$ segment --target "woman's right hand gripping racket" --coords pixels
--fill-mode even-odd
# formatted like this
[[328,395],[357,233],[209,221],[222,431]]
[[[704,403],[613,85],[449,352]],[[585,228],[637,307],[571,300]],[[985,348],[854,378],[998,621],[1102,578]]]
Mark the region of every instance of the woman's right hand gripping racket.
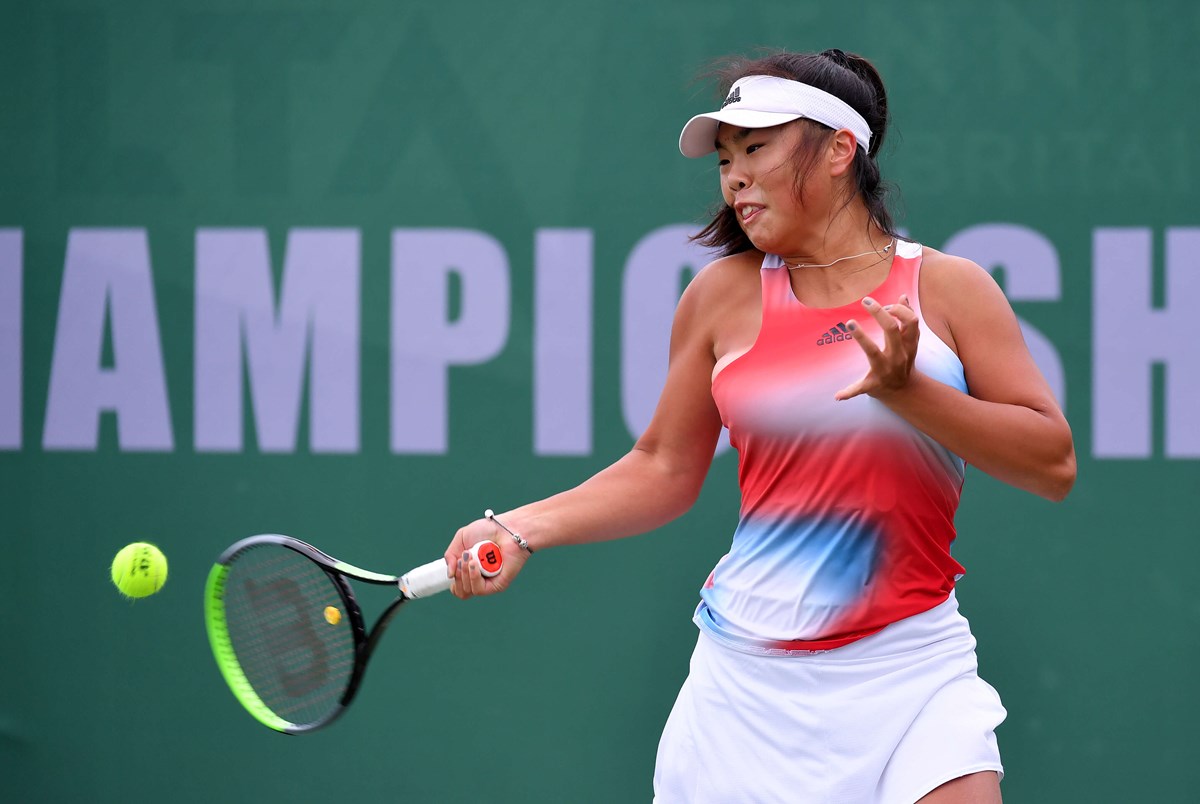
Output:
[[[223,552],[207,577],[205,609],[207,631],[217,664],[234,695],[259,722],[281,733],[302,734],[321,728],[336,719],[353,700],[370,657],[386,627],[404,602],[445,591],[452,586],[445,559],[438,559],[398,577],[364,570],[339,561],[298,539],[274,534],[249,537],[234,544]],[[399,593],[367,632],[350,580],[397,586]],[[484,540],[468,551],[486,577],[498,575],[504,563],[501,551],[495,543]]]

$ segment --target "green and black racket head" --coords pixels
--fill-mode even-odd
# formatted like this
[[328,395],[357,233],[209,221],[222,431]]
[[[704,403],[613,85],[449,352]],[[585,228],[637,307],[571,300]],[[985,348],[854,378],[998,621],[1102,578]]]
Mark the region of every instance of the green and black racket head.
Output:
[[[451,583],[444,558],[432,561],[400,577],[367,571],[337,560],[299,539],[270,533],[241,540],[222,553],[208,576],[205,594],[205,613],[208,636],[220,671],[237,699],[261,724],[285,734],[309,733],[334,721],[353,700],[374,647],[403,601],[448,590]],[[399,593],[368,632],[349,580],[396,586]],[[499,574],[503,559],[495,543],[484,541],[470,549],[485,575]]]

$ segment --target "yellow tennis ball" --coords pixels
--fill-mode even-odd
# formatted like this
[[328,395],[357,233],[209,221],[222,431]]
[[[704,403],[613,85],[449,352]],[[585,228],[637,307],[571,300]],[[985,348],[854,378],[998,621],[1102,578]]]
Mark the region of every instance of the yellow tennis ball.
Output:
[[164,554],[154,545],[143,542],[128,544],[116,554],[111,569],[112,581],[121,593],[130,598],[142,598],[157,592],[166,583],[168,571],[168,563]]
[[339,623],[341,618],[341,613],[339,609],[333,606],[327,606],[324,610],[324,616],[326,621],[331,625],[335,625]]

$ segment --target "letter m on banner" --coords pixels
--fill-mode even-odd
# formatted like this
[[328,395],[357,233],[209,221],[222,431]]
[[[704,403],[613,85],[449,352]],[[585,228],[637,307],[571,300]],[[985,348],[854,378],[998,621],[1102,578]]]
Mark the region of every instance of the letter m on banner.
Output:
[[264,452],[295,452],[306,373],[308,378],[310,422],[309,439],[312,452],[350,453],[359,451],[360,337],[360,233],[353,229],[292,229],[288,235],[282,275],[276,301],[267,234],[262,229],[200,229],[196,236],[195,396],[195,443],[197,451],[238,452],[244,447],[243,377],[247,377],[258,446]]

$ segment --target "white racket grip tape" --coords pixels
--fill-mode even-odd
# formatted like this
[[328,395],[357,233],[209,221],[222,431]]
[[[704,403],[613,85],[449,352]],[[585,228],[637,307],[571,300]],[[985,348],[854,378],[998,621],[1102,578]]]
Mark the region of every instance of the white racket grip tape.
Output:
[[[426,597],[449,590],[453,580],[448,576],[446,560],[441,558],[416,568],[403,575],[399,580],[399,588],[405,596],[412,599]],[[501,551],[495,543],[485,540],[474,545],[463,553],[474,559],[484,577],[493,577],[499,574],[503,563]],[[480,559],[480,551],[490,548]]]
[[399,583],[400,590],[407,597],[412,599],[426,597],[449,590],[452,584],[452,580],[447,573],[447,564],[445,558],[441,558],[416,568],[401,576]]

